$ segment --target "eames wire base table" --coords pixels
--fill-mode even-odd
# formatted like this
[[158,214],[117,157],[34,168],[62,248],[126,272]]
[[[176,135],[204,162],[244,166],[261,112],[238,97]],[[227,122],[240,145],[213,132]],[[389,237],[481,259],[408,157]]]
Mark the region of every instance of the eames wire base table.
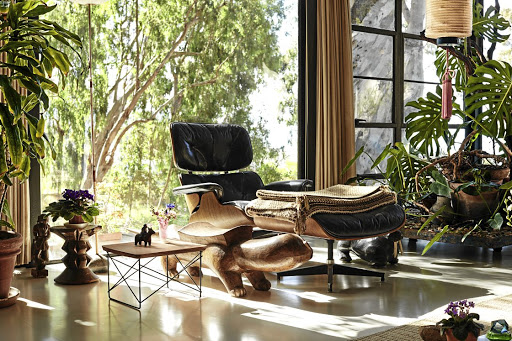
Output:
[[[136,309],[140,309],[143,302],[156,293],[165,286],[169,287],[169,283],[173,281],[177,282],[189,288],[199,292],[199,297],[201,297],[202,290],[201,285],[201,276],[199,276],[199,283],[191,276],[187,269],[193,264],[198,261],[201,269],[202,252],[206,247],[206,245],[184,242],[177,240],[171,240],[167,239],[165,243],[154,243],[150,246],[134,245],[134,243],[121,243],[106,245],[102,248],[107,252],[108,266],[108,293],[109,299],[116,302],[130,307]],[[166,256],[166,270],[169,263],[169,256],[174,256],[183,268],[176,274],[170,277],[168,271],[164,274],[148,267],[149,263],[159,256]],[[136,306],[112,297],[111,292],[117,287],[124,282],[139,305]],[[150,294],[142,299],[142,283],[141,278],[142,274],[152,277],[163,283]],[[116,283],[111,286],[110,279],[110,262],[114,265],[121,277]],[[178,254],[198,252],[185,266],[177,256]],[[178,280],[179,276],[184,271],[192,281],[193,286]],[[134,290],[128,281],[133,275],[138,275],[138,290]],[[114,257],[110,254],[137,259],[132,265]],[[123,273],[119,267],[120,264],[129,268]],[[142,263],[143,258],[151,258]],[[134,291],[138,291],[137,295]]]

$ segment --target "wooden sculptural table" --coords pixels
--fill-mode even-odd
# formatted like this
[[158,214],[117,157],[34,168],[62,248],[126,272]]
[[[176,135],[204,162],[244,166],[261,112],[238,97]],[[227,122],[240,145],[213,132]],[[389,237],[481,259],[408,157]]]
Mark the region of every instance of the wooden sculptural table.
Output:
[[67,268],[53,281],[60,284],[84,284],[93,283],[99,281],[99,277],[94,274],[88,267],[91,258],[86,252],[92,248],[89,242],[89,237],[101,230],[101,226],[91,224],[84,228],[68,226],[55,226],[50,228],[50,231],[65,239],[62,248],[67,254],[61,259]]

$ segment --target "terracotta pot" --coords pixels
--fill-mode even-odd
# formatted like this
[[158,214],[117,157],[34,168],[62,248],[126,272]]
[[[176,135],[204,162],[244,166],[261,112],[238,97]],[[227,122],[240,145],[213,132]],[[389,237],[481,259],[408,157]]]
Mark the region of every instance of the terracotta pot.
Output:
[[[499,190],[493,190],[491,191],[483,192],[478,195],[471,195],[461,191],[452,194],[453,206],[459,217],[467,219],[480,219],[489,218],[499,204]],[[462,183],[449,183],[450,188],[455,189],[462,185]]]
[[12,233],[5,231],[0,231],[0,299],[7,298],[9,294],[10,285],[12,280],[16,257],[21,251],[21,247],[23,240],[21,234],[17,233]]
[[501,185],[502,184],[504,179],[508,178],[510,174],[510,168],[502,168],[500,169],[494,169],[488,170],[490,178],[490,181]]
[[82,216],[75,215],[72,219],[69,220],[69,223],[72,224],[78,224],[85,223],[85,221],[84,221]]
[[464,340],[460,340],[456,338],[453,334],[451,329],[447,329],[445,332],[445,334],[447,341],[477,341],[477,338],[473,333],[469,332],[467,338]]

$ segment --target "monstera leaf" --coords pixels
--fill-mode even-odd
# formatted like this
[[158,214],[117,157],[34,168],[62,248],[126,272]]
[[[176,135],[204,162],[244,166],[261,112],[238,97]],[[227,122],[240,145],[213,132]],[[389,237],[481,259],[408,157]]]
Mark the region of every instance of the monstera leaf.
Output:
[[[442,91],[439,85],[436,89],[436,94],[429,92],[425,98],[420,98],[416,101],[409,102],[405,104],[418,110],[411,113],[406,117],[407,128],[406,129],[406,137],[409,141],[414,149],[418,150],[422,154],[426,156],[439,155],[441,146],[440,141],[443,140],[448,144],[454,139],[448,128],[448,121],[441,118],[441,110],[442,102],[441,95]],[[458,116],[463,117],[464,115],[459,106],[455,101],[455,97],[453,97],[453,114]]]
[[418,197],[419,193],[416,192],[415,183],[415,174],[429,163],[420,157],[416,152],[409,152],[402,143],[398,142],[393,145],[390,144],[386,146],[382,153],[376,158],[371,168],[377,168],[382,161],[387,160],[386,169],[383,175],[387,180],[388,185],[397,193],[399,197],[405,200],[412,200]]
[[512,134],[512,66],[505,62],[491,60],[476,69],[474,76],[470,77],[466,91],[467,95],[466,100],[467,111],[474,116],[475,110],[480,109],[483,111],[475,117],[479,124],[474,124],[474,129],[481,131],[483,134],[501,138]]
[[489,6],[483,15],[483,6],[480,4],[476,4],[473,16],[473,32],[475,36],[482,37],[491,43],[504,43],[509,37],[509,35],[500,33],[500,31],[505,31],[510,27],[510,23],[502,16],[500,14],[494,6]]

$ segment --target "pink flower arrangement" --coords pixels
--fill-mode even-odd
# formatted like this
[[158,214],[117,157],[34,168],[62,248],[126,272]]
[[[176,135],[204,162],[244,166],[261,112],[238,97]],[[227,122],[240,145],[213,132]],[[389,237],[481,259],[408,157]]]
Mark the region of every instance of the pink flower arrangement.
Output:
[[175,210],[174,209],[176,208],[175,204],[170,203],[172,204],[166,204],[166,205],[165,209],[161,210],[155,210],[152,206],[151,210],[153,215],[156,216],[159,223],[162,227],[163,224],[168,225],[171,220],[176,218],[177,214]]

